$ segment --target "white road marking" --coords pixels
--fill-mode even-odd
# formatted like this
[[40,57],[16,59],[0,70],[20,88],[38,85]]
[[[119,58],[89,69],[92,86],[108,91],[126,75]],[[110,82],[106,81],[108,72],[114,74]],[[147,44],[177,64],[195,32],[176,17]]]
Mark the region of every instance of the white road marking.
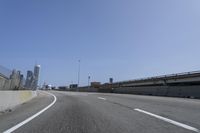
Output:
[[97,97],[99,98],[97,99],[106,100],[106,98],[101,97]]
[[22,126],[29,122],[44,112],[52,106],[54,105],[57,99],[55,95],[51,94],[52,93],[44,92],[54,97],[54,101],[46,107],[37,113],[23,121],[9,129],[3,132],[4,133],[10,133],[16,130]]
[[200,133],[200,130],[198,129],[185,124],[172,120],[158,115],[145,111],[141,109],[137,109],[137,108],[133,110],[149,115],[156,118],[164,121],[172,124],[186,129],[199,133]]

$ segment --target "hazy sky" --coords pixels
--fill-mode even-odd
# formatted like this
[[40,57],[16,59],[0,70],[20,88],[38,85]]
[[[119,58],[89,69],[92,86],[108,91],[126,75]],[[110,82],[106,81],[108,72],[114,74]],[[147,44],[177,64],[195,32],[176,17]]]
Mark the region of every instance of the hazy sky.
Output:
[[10,69],[16,68],[26,74],[27,70],[32,69],[36,62],[41,65],[41,74],[40,83],[46,82],[55,85],[67,85],[71,83],[77,83],[78,64],[78,60],[81,59],[81,72],[80,81],[81,85],[87,85],[87,78],[89,74],[92,81],[108,82],[109,77],[113,77],[115,81],[126,80],[144,77],[188,71],[193,71],[200,70],[200,0],[0,0],[0,64]]

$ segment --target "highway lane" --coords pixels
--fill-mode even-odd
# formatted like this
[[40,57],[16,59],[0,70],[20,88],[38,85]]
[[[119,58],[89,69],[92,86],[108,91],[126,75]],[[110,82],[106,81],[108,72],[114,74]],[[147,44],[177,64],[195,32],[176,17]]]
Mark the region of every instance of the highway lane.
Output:
[[[37,117],[13,132],[19,133],[25,132],[42,132],[47,133],[51,132],[76,133],[106,133],[104,132],[113,133],[151,133],[149,132],[158,133],[180,133],[199,132],[196,130],[200,129],[200,100],[191,99],[145,96],[117,94],[91,93],[68,92],[49,91],[57,97],[57,101],[53,106]],[[13,112],[0,115],[0,126],[1,132],[12,127],[24,119],[32,115],[51,103],[53,100],[52,96],[43,95],[42,97],[37,98],[13,111]]]
[[37,98],[35,98],[28,102],[11,109],[11,111],[9,112],[1,112],[0,115],[0,132],[2,132],[17,124],[29,117],[33,115],[37,112],[44,108],[48,105],[53,101],[53,98],[50,96],[44,93],[38,93],[38,94]]

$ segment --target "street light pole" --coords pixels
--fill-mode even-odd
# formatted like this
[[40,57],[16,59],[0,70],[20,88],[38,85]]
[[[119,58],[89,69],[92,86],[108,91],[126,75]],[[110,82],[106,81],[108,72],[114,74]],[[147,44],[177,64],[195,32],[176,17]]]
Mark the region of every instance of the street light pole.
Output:
[[90,88],[90,76],[88,76],[88,88]]
[[79,88],[80,76],[80,60],[78,60],[78,84],[77,84]]

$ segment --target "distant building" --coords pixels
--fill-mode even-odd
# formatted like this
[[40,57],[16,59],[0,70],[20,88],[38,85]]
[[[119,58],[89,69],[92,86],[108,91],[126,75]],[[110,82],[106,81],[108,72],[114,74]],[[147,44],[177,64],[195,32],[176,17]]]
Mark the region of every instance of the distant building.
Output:
[[15,70],[15,69],[11,71],[11,70],[8,69],[1,66],[0,67],[0,90],[15,90],[24,89],[24,86],[25,82],[23,74],[20,73],[22,72]]
[[0,90],[15,90],[24,89],[24,87],[28,89],[37,89],[38,85],[39,76],[40,66],[41,65],[35,65],[34,70],[34,71],[29,70],[27,73],[26,79],[25,80],[24,75],[21,74],[21,72],[14,69],[13,71],[7,69],[1,66],[0,67]]
[[27,73],[26,82],[25,83],[25,87],[30,88],[28,89],[32,89],[33,85],[34,77],[33,72],[30,70],[28,70]]
[[37,89],[38,85],[39,77],[40,65],[35,65],[34,70],[34,72],[30,71],[31,70],[27,71],[27,74],[25,86],[26,87],[30,89]]
[[78,84],[70,84],[69,88],[78,88]]
[[91,87],[98,88],[101,86],[101,82],[91,82]]
[[19,85],[21,89],[23,88],[25,84],[25,80],[23,74],[20,74],[20,81]]
[[40,65],[35,65],[34,70],[34,88],[35,90],[38,86],[39,74],[40,69]]
[[16,71],[15,68],[12,72],[12,73],[10,77],[11,83],[10,84],[10,88],[15,90],[19,89],[20,85],[19,87],[20,83],[20,74],[21,76],[20,71]]
[[58,89],[61,90],[68,90],[69,89],[68,86],[59,86]]
[[109,78],[109,83],[112,84],[113,82],[113,78]]
[[9,84],[10,82],[9,77],[6,76],[0,73],[0,90],[5,90],[3,89],[8,90],[10,86]]

